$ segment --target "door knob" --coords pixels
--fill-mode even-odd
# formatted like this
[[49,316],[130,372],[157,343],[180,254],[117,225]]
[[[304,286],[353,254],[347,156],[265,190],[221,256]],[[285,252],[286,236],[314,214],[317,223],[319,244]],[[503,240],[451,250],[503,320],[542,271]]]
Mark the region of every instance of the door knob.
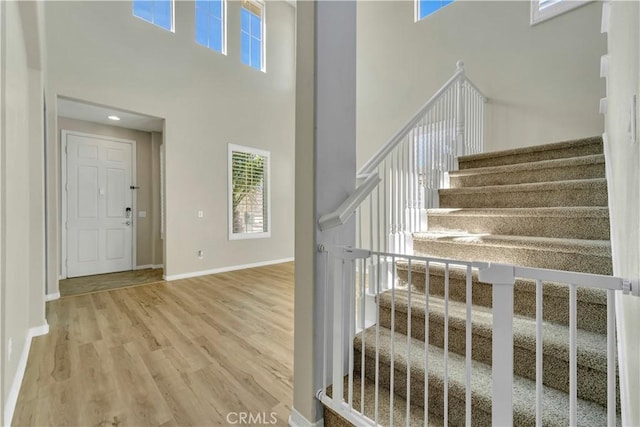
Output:
[[128,226],[132,225],[131,224],[131,221],[127,221],[122,224],[124,224]]

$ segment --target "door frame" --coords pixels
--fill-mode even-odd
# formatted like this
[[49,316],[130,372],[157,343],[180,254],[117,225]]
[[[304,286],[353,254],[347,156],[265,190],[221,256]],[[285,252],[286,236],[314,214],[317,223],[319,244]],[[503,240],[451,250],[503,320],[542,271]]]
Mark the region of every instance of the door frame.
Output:
[[[61,140],[60,149],[61,167],[60,171],[61,213],[61,220],[59,225],[61,232],[61,251],[60,266],[61,270],[60,278],[64,279],[68,278],[67,273],[67,243],[68,231],[66,227],[67,217],[67,158],[67,135],[74,135],[109,141],[129,144],[132,146],[131,171],[131,180],[133,181],[130,185],[136,186],[136,141],[101,135],[61,129]],[[137,258],[136,250],[137,246],[137,194],[131,190],[132,194],[132,271],[136,269]]]

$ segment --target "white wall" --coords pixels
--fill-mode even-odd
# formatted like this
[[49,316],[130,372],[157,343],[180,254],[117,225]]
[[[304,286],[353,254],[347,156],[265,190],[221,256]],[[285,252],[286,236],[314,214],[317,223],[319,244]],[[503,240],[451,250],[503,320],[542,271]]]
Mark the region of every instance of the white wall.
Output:
[[[47,30],[48,92],[51,96],[60,95],[159,117],[165,118],[166,172],[166,229],[165,250],[166,274],[174,275],[293,257],[294,105],[295,70],[294,57],[294,9],[284,1],[270,1],[266,6],[266,53],[267,73],[262,73],[240,63],[240,2],[230,1],[228,5],[228,56],[221,55],[194,43],[194,2],[176,1],[175,20],[175,35],[132,16],[130,2],[46,2]],[[229,241],[227,237],[227,143],[246,145],[271,151],[272,227],[271,239]],[[59,179],[57,146],[49,159],[51,183]],[[55,198],[50,198],[52,217],[49,223],[57,228],[59,207]],[[205,250],[205,260],[198,260],[196,256],[199,249]],[[197,210],[205,210],[205,219],[197,219]],[[49,255],[55,255],[56,247],[49,247]],[[57,273],[49,272],[50,278]]]
[[[613,1],[611,5],[611,12],[608,31],[609,71],[607,79],[607,91],[608,111],[606,115],[606,161],[608,181],[614,275],[630,279],[640,279],[640,175],[638,167],[640,163],[640,141],[632,145],[629,130],[629,108],[632,95],[640,95],[640,4],[635,1]],[[621,357],[628,362],[621,366],[621,386],[627,398],[625,407],[630,411],[630,418],[622,421],[624,425],[640,425],[640,408],[638,404],[638,391],[640,387],[640,335],[637,328],[640,323],[640,297],[618,295],[617,301]]]
[[2,184],[0,190],[2,248],[0,261],[2,305],[2,317],[0,321],[2,334],[2,400],[3,424],[10,422],[21,381],[31,338],[37,330],[44,331],[46,325],[44,309],[44,261],[43,166],[44,156],[43,133],[43,93],[41,35],[41,10],[36,3],[5,2],[1,7],[2,45],[0,49],[2,74],[1,103],[2,118],[1,129],[2,145],[0,170]]
[[529,1],[457,1],[418,23],[413,22],[413,1],[368,1],[358,3],[358,165],[362,164],[429,99],[454,72],[456,61],[461,59],[465,62],[467,74],[490,99],[487,109],[486,151],[535,145],[586,136],[599,135],[603,132],[603,118],[598,112],[598,100],[604,96],[604,82],[599,77],[599,58],[605,52],[606,40],[600,33],[600,4],[595,2],[535,26],[530,26]]

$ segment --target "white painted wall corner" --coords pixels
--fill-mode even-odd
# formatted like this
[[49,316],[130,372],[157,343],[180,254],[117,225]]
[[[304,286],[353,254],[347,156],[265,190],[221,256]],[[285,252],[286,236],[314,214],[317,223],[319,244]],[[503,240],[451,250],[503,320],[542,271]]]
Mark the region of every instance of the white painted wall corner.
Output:
[[49,330],[49,325],[46,323],[42,325],[35,327],[29,329],[18,365],[16,373],[10,388],[8,391],[7,398],[5,402],[5,408],[3,416],[3,425],[7,426],[11,425],[11,423],[25,372],[30,349],[32,340],[35,337],[48,334]]
[[46,294],[45,297],[45,302],[48,302],[56,300],[60,298],[61,296],[59,292],[55,292],[55,293]]
[[152,265],[154,264],[148,264],[146,265],[139,265],[135,267],[135,270],[154,269],[160,269],[164,268],[164,265],[162,264]]
[[288,427],[324,427],[324,419],[321,419],[313,423],[308,420],[294,408],[292,408],[292,411],[288,421]]

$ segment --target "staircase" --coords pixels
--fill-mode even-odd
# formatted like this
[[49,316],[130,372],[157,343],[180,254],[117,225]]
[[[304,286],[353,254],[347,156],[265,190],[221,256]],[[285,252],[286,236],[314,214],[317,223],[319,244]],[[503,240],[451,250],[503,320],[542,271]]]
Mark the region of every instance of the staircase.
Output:
[[[450,173],[450,188],[439,190],[440,208],[427,210],[428,232],[412,234],[415,254],[432,257],[504,263],[523,266],[610,275],[612,270],[603,141],[598,137],[520,149],[466,156],[459,159],[459,170]],[[409,425],[422,425],[425,402],[425,353],[429,354],[428,387],[429,425],[442,425],[444,417],[443,395],[445,385],[443,359],[445,314],[443,265],[411,264],[410,352],[407,345],[409,294],[406,285],[410,273],[407,262],[396,264],[398,286],[393,305],[390,291],[379,294],[378,377],[379,390],[378,419],[381,425],[406,425],[407,365],[411,382]],[[606,425],[607,384],[606,293],[599,289],[577,288],[578,332],[577,337],[578,425]],[[565,285],[545,283],[543,287],[544,337],[543,347],[544,425],[569,425],[569,289]],[[536,329],[535,316],[536,285],[534,281],[518,280],[514,289],[514,426],[535,426]],[[472,418],[474,425],[491,425],[492,286],[479,282],[475,273],[473,277],[472,348]],[[449,273],[448,336],[448,422],[452,425],[465,425],[465,302],[466,271],[452,268]],[[376,327],[372,326],[357,334],[354,341],[354,408],[361,410],[360,381],[365,381],[364,414],[374,420],[374,394],[376,378]],[[325,425],[349,425],[327,407],[325,411]],[[425,330],[425,274],[429,276],[429,327]],[[363,341],[366,378],[360,379]],[[392,394],[395,409],[391,420],[389,406]],[[391,349],[395,354],[392,372]]]

